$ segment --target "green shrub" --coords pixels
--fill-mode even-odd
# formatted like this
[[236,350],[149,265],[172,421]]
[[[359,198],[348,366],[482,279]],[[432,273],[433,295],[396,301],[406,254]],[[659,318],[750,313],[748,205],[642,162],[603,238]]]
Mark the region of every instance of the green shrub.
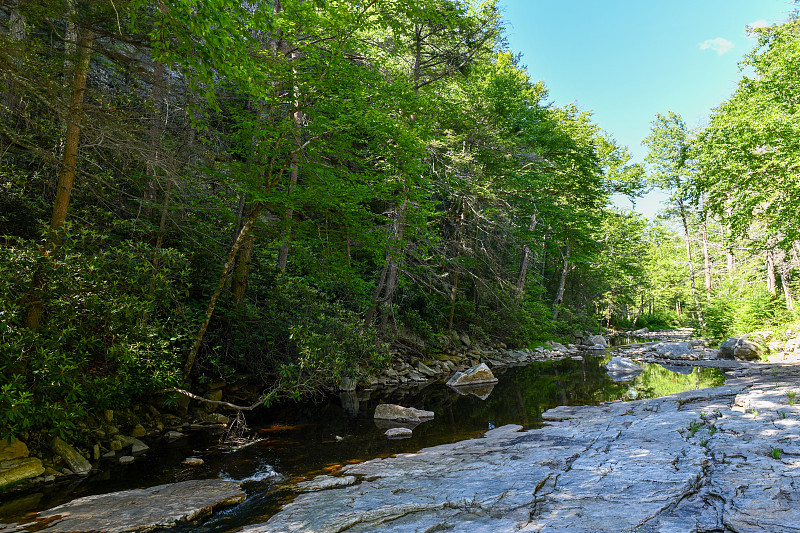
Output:
[[[188,319],[182,303],[188,288],[189,265],[181,255],[171,250],[156,250],[142,243],[118,242],[88,230],[65,232],[63,242],[51,251],[32,241],[17,240],[13,246],[0,248],[0,337],[0,426],[4,435],[40,428],[65,436],[87,409],[124,407],[136,395],[176,383],[180,375],[181,350],[187,337]],[[44,313],[36,332],[22,327],[28,300],[41,298]],[[157,256],[161,267],[154,273],[153,260]]]

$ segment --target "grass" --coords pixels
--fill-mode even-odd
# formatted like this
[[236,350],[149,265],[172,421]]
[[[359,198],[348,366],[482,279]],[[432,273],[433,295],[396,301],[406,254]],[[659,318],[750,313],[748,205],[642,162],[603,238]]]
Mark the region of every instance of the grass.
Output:
[[794,405],[796,402],[796,398],[797,392],[795,391],[787,391],[787,393],[786,393],[789,405]]
[[771,454],[773,458],[777,460],[781,458],[784,452],[781,448],[772,448],[772,452]]
[[689,428],[688,428],[690,432],[691,437],[695,437],[694,436],[698,430],[702,427],[702,424],[698,422],[691,422]]

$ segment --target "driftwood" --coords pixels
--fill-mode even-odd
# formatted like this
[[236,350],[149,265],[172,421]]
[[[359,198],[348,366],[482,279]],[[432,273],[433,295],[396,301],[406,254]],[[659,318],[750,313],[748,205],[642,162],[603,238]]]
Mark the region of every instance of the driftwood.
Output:
[[167,389],[162,389],[154,392],[159,393],[167,393],[172,392],[182,394],[192,399],[205,403],[220,406],[239,411],[250,411],[265,403],[267,396],[263,396],[259,401],[249,406],[238,406],[228,402],[212,400],[203,397],[192,393],[183,389],[177,388],[171,388]]

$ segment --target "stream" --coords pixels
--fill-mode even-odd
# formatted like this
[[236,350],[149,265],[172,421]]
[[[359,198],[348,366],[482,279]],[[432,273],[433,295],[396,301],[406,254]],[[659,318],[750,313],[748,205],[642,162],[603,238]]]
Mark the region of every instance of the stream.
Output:
[[[650,398],[687,390],[716,386],[725,382],[719,369],[678,367],[671,370],[656,364],[642,364],[644,371],[632,381],[613,382],[602,367],[609,356],[585,356],[581,359],[568,358],[494,370],[499,381],[484,399],[474,394],[460,394],[439,381],[398,388],[344,392],[317,403],[279,405],[248,416],[247,423],[256,442],[237,449],[218,445],[218,436],[206,433],[193,433],[172,443],[155,443],[149,453],[130,465],[105,465],[103,473],[87,478],[78,478],[22,495],[0,505],[0,521],[10,521],[26,513],[52,507],[78,497],[199,478],[219,477],[243,482],[249,498],[243,503],[218,513],[200,525],[193,523],[168,530],[181,532],[198,531],[219,532],[265,521],[296,494],[286,487],[286,483],[325,473],[334,473],[347,464],[480,436],[487,430],[507,424],[519,424],[527,429],[540,426],[542,412],[559,405],[595,405],[606,401]],[[414,428],[412,437],[404,440],[388,440],[373,418],[374,407],[379,403],[392,403],[433,411],[435,418]],[[182,460],[188,456],[201,457],[205,464],[194,467],[182,465]]]

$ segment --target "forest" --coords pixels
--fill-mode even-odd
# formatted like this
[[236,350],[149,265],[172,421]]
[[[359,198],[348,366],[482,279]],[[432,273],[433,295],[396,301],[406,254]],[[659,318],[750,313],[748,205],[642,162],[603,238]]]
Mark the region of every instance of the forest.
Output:
[[[795,14],[779,25],[753,29],[754,49],[744,57],[738,89],[716,108],[705,128],[692,129],[670,109],[653,118],[644,165],[593,120],[591,111],[550,102],[546,86],[508,45],[498,0],[268,0],[257,2],[226,0],[0,0],[0,427],[4,436],[42,430],[68,438],[88,411],[124,407],[147,393],[249,374],[270,401],[304,398],[375,373],[395,358],[408,357],[409,338],[422,341],[428,354],[446,351],[458,332],[482,341],[529,348],[550,339],[569,341],[576,330],[693,327],[712,340],[759,329],[789,329],[796,320],[800,270],[800,22]],[[670,195],[666,206],[655,220],[614,206],[615,194],[635,199],[656,186]]]

